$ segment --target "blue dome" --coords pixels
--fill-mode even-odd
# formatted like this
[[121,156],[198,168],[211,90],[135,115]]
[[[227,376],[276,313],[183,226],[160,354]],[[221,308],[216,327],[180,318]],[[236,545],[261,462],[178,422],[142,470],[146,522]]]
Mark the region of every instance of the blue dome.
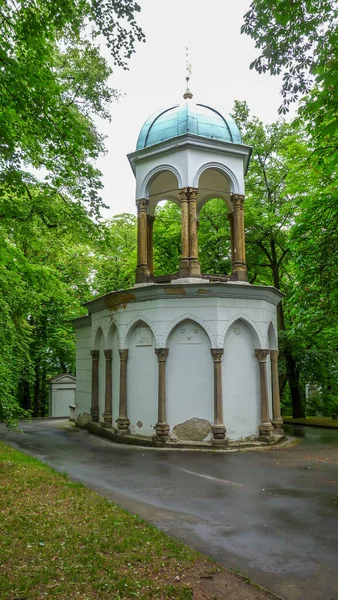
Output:
[[210,139],[241,144],[242,142],[239,130],[235,122],[230,115],[221,109],[216,109],[203,104],[195,104],[189,101],[183,104],[160,110],[151,116],[144,124],[139,135],[136,149],[139,150],[188,133]]

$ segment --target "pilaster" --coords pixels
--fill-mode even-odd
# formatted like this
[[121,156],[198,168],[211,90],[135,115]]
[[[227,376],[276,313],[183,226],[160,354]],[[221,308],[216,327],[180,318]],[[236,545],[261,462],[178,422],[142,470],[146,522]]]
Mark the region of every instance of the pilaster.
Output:
[[247,267],[245,259],[245,241],[244,218],[244,195],[238,194],[232,194],[231,199],[233,210],[233,251],[234,257],[233,268],[233,272],[237,277],[237,281],[247,281]]
[[226,431],[223,421],[223,405],[222,382],[222,359],[224,352],[223,348],[216,349],[210,349],[214,364],[214,424],[212,425],[213,443],[214,446],[227,446]]
[[144,198],[136,201],[137,209],[137,236],[138,258],[136,272],[136,283],[143,283],[148,281],[150,272],[149,271],[147,254],[148,244],[148,233],[147,210],[149,201]]
[[105,427],[112,428],[112,350],[108,349],[109,350],[104,350],[106,364],[105,375],[105,409],[103,415],[104,422],[101,424]]
[[166,360],[168,356],[169,350],[168,348],[160,348],[154,350],[158,359],[158,365],[159,369],[158,374],[158,421],[155,426],[156,432],[156,440],[164,442],[168,439],[169,431],[169,426],[166,421],[166,383],[165,372]]
[[269,410],[268,393],[267,378],[266,361],[269,354],[269,349],[256,349],[255,352],[257,358],[259,362],[260,376],[261,409],[261,423],[259,427],[260,434],[259,439],[263,441],[270,441],[273,430],[273,427],[270,418]]
[[91,350],[92,362],[92,377],[91,400],[91,416],[93,422],[98,422],[99,418],[99,357],[100,353],[99,350]]
[[118,430],[119,433],[124,434],[130,433],[129,427],[130,421],[127,416],[127,364],[129,352],[128,349],[119,350],[120,362],[120,384],[119,407],[119,416],[117,420]]
[[272,399],[273,415],[272,422],[275,428],[276,433],[282,435],[284,434],[283,425],[283,420],[281,415],[280,402],[279,380],[278,365],[279,350],[270,350],[271,368],[272,394]]

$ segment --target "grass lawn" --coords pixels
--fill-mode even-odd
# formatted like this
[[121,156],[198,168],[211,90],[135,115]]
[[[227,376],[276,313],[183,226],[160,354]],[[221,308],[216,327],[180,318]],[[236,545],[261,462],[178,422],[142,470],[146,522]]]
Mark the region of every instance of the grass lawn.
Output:
[[0,598],[4,600],[41,600],[47,598],[91,600],[95,598],[112,600],[141,599],[214,600],[226,598],[230,600],[265,599],[271,597],[261,590],[253,587],[239,577],[222,569],[212,562],[193,551],[83,486],[73,482],[32,458],[0,443]]
[[292,418],[294,417],[288,416],[283,416],[283,420],[285,424],[291,424],[310,425],[320,427],[338,428],[338,420],[334,420],[330,417],[314,417],[310,416],[305,418],[297,419]]

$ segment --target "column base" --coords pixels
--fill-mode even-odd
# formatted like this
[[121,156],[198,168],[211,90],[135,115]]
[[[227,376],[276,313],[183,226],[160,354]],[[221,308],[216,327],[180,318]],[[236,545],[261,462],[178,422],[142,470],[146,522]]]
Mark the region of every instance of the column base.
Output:
[[261,441],[270,442],[272,439],[272,435],[274,430],[273,426],[271,422],[267,422],[265,423],[261,423],[259,427],[259,431],[260,435],[258,436],[258,440]]
[[228,445],[228,441],[226,438],[226,430],[224,425],[219,424],[215,424],[213,425],[212,426],[212,434],[213,436],[212,441],[212,445],[215,446],[220,447],[218,446],[223,446],[223,447]]
[[248,281],[247,268],[246,266],[242,266],[238,267],[239,266],[235,267],[233,272],[232,275],[237,281],[247,282]]
[[279,434],[280,435],[284,435],[283,422],[283,421],[282,417],[279,417],[275,419],[272,419],[272,421],[274,428],[275,432]]
[[116,433],[121,435],[126,434],[130,434],[130,428],[129,430],[130,420],[126,417],[119,417],[117,420],[117,424],[118,428],[116,432]]
[[201,268],[198,259],[189,259],[189,277],[201,277]]
[[91,409],[91,417],[93,422],[98,422],[99,420],[99,410],[98,408],[96,409]]
[[155,426],[156,436],[154,437],[160,437],[158,438],[164,437],[168,437],[169,431],[169,425],[165,422],[158,422]]
[[104,420],[101,424],[102,427],[108,428],[112,428],[112,415],[106,414],[103,415]]
[[189,272],[190,274],[189,267],[189,259],[181,259],[179,267],[179,278],[185,278],[189,277]]
[[136,283],[145,283],[149,281],[150,277],[150,273],[149,269],[147,265],[138,265],[136,269],[136,277],[135,279]]
[[168,434],[167,436],[164,435],[154,435],[153,437],[152,435],[152,440],[157,444],[165,445],[168,440],[170,439]]

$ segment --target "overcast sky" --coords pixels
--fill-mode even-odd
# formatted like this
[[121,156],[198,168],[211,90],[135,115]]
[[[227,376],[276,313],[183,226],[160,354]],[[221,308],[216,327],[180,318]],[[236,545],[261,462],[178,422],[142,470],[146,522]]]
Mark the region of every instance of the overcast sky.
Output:
[[189,47],[192,75],[190,88],[194,95],[194,101],[219,105],[230,111],[235,100],[246,100],[253,113],[266,122],[272,122],[278,117],[277,110],[281,102],[279,78],[259,74],[249,69],[249,64],[257,54],[254,44],[248,36],[239,34],[243,16],[250,4],[250,0],[138,0],[142,8],[137,20],[146,34],[146,43],[138,45],[136,53],[129,63],[129,71],[115,70],[112,79],[112,85],[123,93],[119,102],[111,105],[112,122],[100,126],[107,136],[106,145],[108,152],[97,164],[103,173],[104,190],[102,194],[104,201],[110,208],[102,213],[105,218],[124,212],[135,212],[135,181],[126,155],[134,150],[139,132],[145,120],[157,109],[181,102],[185,87],[185,46]]

